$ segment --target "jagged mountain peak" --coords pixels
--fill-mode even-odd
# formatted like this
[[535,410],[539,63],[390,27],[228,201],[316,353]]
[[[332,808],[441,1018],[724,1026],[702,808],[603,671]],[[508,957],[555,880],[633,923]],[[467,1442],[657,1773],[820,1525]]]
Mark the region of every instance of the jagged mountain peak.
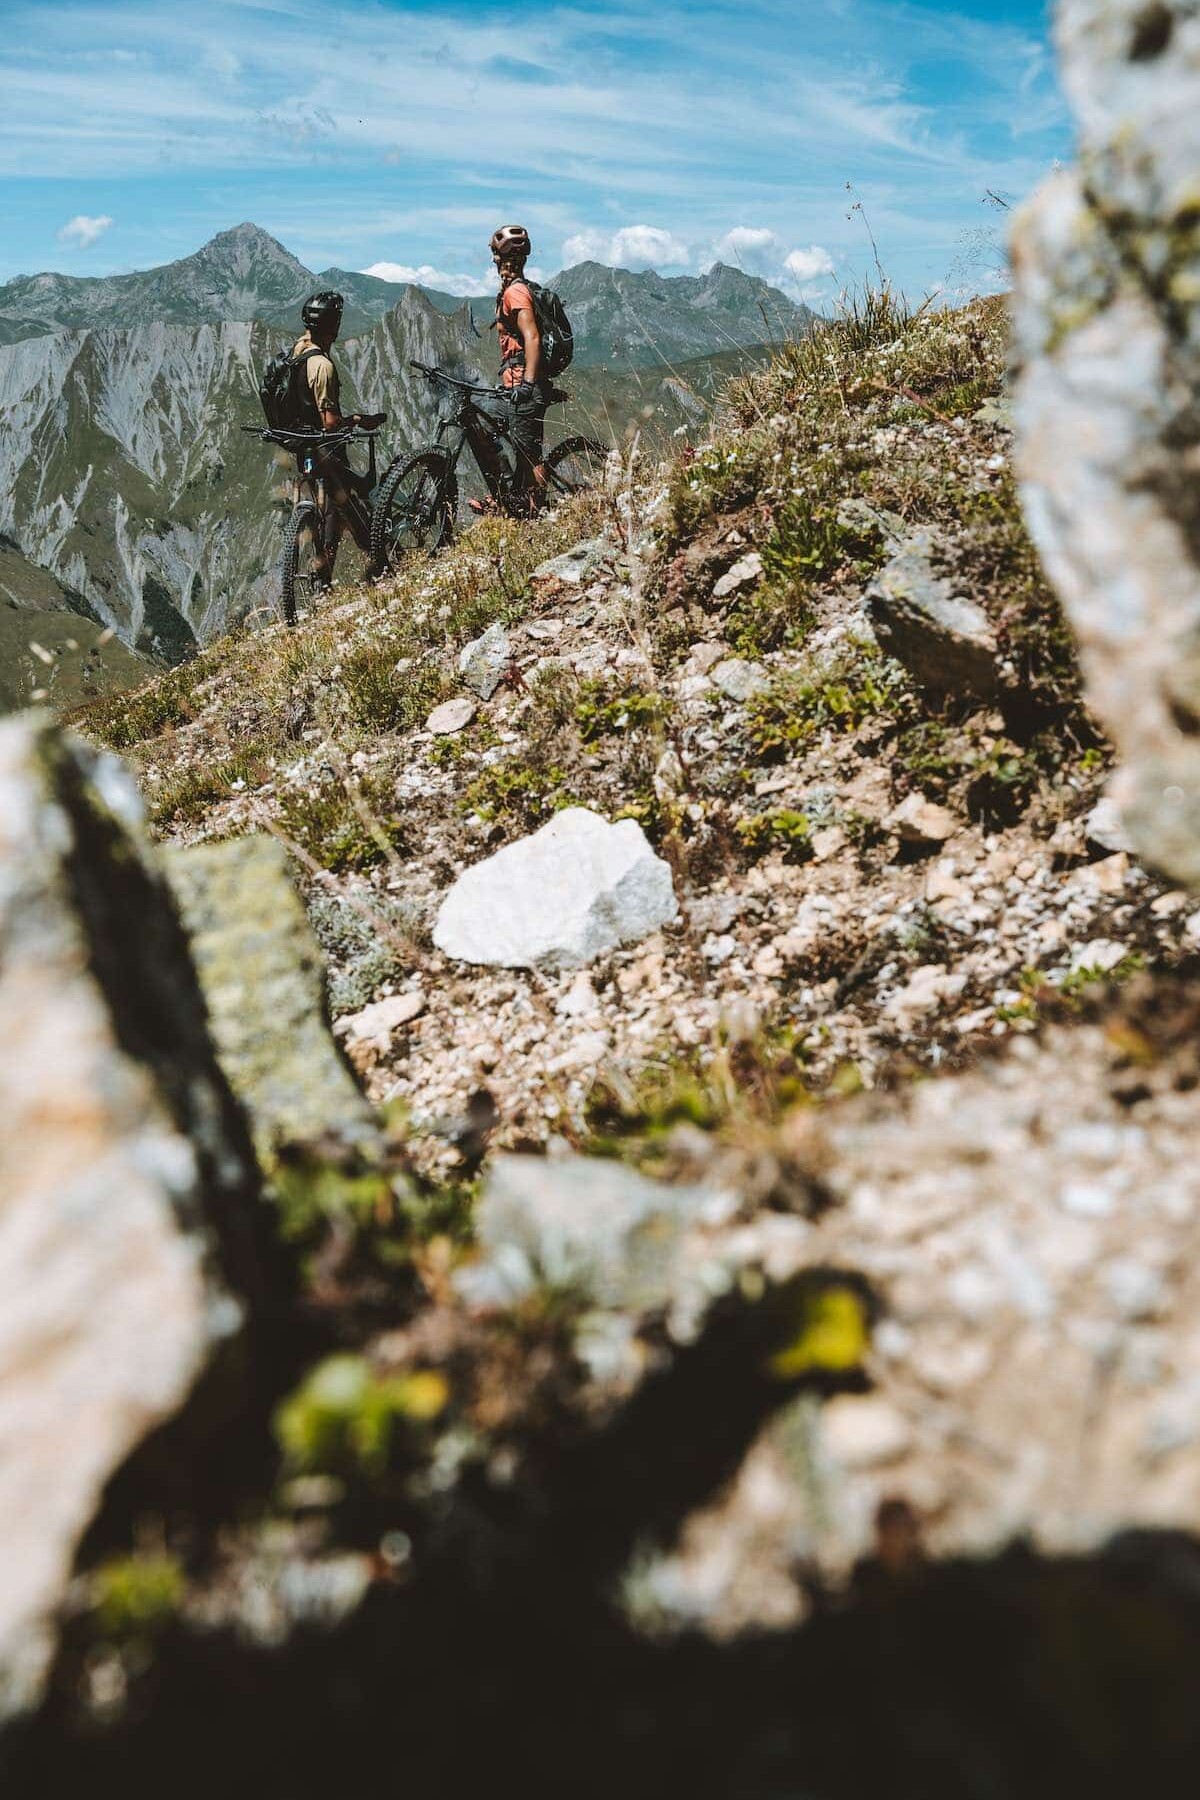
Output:
[[167,266],[172,269],[203,263],[274,266],[286,270],[304,280],[312,280],[311,272],[278,240],[260,226],[248,221],[218,233],[191,255]]

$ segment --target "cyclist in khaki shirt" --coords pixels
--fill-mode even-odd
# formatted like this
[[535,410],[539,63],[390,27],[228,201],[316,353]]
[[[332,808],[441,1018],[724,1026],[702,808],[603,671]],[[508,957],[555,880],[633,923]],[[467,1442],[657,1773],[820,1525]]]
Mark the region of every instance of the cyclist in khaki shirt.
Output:
[[[386,413],[342,415],[340,405],[340,380],[330,352],[340,330],[344,302],[342,295],[329,291],[312,295],[305,303],[301,313],[306,329],[293,348],[294,358],[305,357],[296,374],[299,408],[306,429],[332,431],[351,425],[371,430],[385,420]],[[323,586],[331,583],[341,526],[348,527],[358,548],[370,557],[369,481],[351,468],[344,446],[317,455],[317,470],[326,483],[334,509],[335,522],[325,568],[317,571]],[[367,579],[375,579],[382,571],[381,567],[368,560]]]

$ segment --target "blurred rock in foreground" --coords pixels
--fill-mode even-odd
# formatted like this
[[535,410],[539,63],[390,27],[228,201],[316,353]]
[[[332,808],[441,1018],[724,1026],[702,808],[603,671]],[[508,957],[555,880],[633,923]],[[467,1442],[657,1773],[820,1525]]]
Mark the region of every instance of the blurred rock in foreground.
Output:
[[0,726],[0,1112],[0,1563],[0,1713],[19,1711],[35,1701],[53,1648],[52,1618],[71,1572],[74,1553],[111,1477],[137,1446],[181,1408],[216,1355],[240,1330],[255,1276],[247,1223],[254,1185],[245,1129],[214,1059],[193,967],[168,895],[127,822],[137,794],[111,759],[99,760],[28,714]]
[[1118,746],[1124,766],[1117,790],[1134,843],[1142,854],[1181,882],[1200,883],[1200,314],[1200,235],[1197,231],[1197,171],[1200,166],[1200,19],[1185,0],[1064,0],[1058,15],[1064,77],[1080,128],[1080,166],[1055,175],[1021,216],[1014,236],[1018,459],[1029,526],[1078,633],[1091,702]]

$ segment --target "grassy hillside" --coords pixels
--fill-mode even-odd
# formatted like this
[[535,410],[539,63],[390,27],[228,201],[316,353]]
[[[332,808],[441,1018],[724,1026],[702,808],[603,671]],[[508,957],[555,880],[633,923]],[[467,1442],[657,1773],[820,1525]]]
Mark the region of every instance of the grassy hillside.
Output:
[[[1109,754],[1083,709],[1070,641],[1024,530],[1008,465],[1002,302],[912,319],[885,297],[731,380],[707,429],[676,440],[672,460],[614,469],[612,490],[526,527],[497,520],[475,526],[433,563],[419,559],[379,591],[344,589],[299,628],[223,638],[167,677],[81,714],[82,727],[135,759],[157,830],[184,838],[272,828],[291,845],[334,962],[336,1007],[363,1005],[409,969],[430,985],[428,1014],[373,1080],[427,1118],[462,1099],[479,1070],[466,1045],[521,1015],[531,978],[455,970],[429,948],[436,897],[459,869],[574,802],[638,820],[675,869],[686,921],[667,959],[624,953],[601,978],[594,1060],[560,1083],[545,1072],[575,1032],[567,1016],[498,1068],[512,1137],[586,1128],[589,1089],[601,1078],[639,1086],[639,1070],[686,1065],[695,1076],[715,1053],[727,1007],[743,1007],[780,1042],[801,1085],[880,1080],[912,1060],[951,1061],[1041,1015],[1091,940],[1121,943],[1123,971],[1169,952],[1179,922],[1150,910],[1155,891],[1141,871],[1082,879],[1093,855],[1083,821],[1101,786]],[[933,691],[882,650],[872,624],[870,584],[911,531],[933,533],[935,567],[982,608],[994,639],[995,687],[986,697]],[[460,735],[435,739],[423,727],[431,708],[459,690],[459,648],[496,620],[510,633],[511,676]],[[342,904],[403,923],[405,955],[369,951]],[[587,574],[573,586],[538,566],[578,540],[597,540]],[[920,803],[938,808],[933,837],[901,822],[896,809]],[[1017,868],[1044,870],[1014,913],[1003,899]],[[725,688],[711,674],[722,659],[738,664]],[[654,1000],[629,1010],[641,983]]]

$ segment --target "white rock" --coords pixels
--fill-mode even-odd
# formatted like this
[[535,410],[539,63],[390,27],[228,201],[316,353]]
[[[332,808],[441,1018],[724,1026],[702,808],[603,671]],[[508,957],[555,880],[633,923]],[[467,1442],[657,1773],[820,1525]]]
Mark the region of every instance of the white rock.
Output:
[[456,734],[470,724],[477,712],[477,701],[463,695],[447,701],[433,710],[427,719],[425,729],[435,736]]
[[744,702],[769,688],[769,677],[761,664],[738,658],[726,658],[711,668],[710,677],[719,690],[735,701]]
[[903,1032],[910,1030],[919,1018],[933,1011],[945,1001],[957,998],[967,984],[965,974],[950,972],[945,965],[925,965],[914,971],[907,984],[889,999],[883,1009],[884,1014]]
[[465,646],[459,657],[459,671],[466,685],[482,699],[486,700],[491,698],[511,661],[511,645],[503,626],[495,621],[480,637]]
[[546,1074],[553,1075],[579,1073],[586,1069],[594,1069],[608,1054],[611,1047],[608,1033],[601,1029],[582,1033],[572,1039],[567,1048],[549,1061],[546,1066]]
[[426,998],[421,991],[413,991],[371,1003],[357,1013],[339,1018],[334,1028],[336,1036],[345,1038],[350,1045],[370,1042],[386,1049],[393,1033],[416,1018],[425,1010]]
[[639,825],[630,819],[613,824],[582,807],[562,811],[537,832],[465,871],[444,899],[435,925],[434,941],[445,954],[465,962],[505,967],[582,966],[621,944],[638,941],[678,916],[670,867],[655,855]]
[[698,642],[692,646],[685,664],[685,672],[694,675],[705,675],[728,655],[728,646],[718,642]]
[[1103,795],[1088,814],[1085,821],[1085,834],[1089,841],[1110,852],[1132,852],[1133,845],[1125,828],[1115,801],[1109,795]]
[[1126,956],[1129,948],[1124,944],[1110,939],[1095,939],[1075,947],[1071,954],[1069,967],[1072,973],[1081,969],[1093,969],[1106,973],[1116,967]]
[[582,970],[575,978],[570,987],[557,1003],[556,1010],[560,1016],[578,1018],[593,1015],[600,1010],[599,998],[587,973]]
[[844,828],[839,825],[828,825],[814,832],[810,840],[810,845],[814,859],[819,863],[827,861],[841,852],[849,841]]
[[950,810],[929,800],[922,793],[914,792],[906,797],[889,815],[885,821],[887,827],[897,832],[904,841],[916,845],[941,845],[959,830],[959,821]]
[[1120,808],[1134,847],[1180,883],[1200,885],[1200,558],[1197,553],[1194,408],[1200,361],[1196,303],[1200,282],[1196,240],[1180,229],[1200,161],[1200,65],[1192,0],[1063,0],[1058,17],[1064,83],[1076,114],[1082,167],[1055,173],[1019,217],[1013,237],[1017,455],[1025,517],[1080,642],[1088,699],[1121,752]]
[[577,1290],[599,1306],[631,1309],[664,1307],[672,1299],[688,1259],[689,1237],[728,1224],[737,1212],[737,1196],[720,1189],[701,1185],[667,1186],[613,1160],[568,1155],[552,1158],[505,1154],[495,1158],[476,1214],[481,1261],[460,1271],[455,1285],[475,1303],[510,1305],[543,1284]]
[[525,628],[528,636],[537,641],[547,641],[555,639],[560,636],[564,628],[563,621],[559,619],[547,617],[530,621]]
[[761,579],[763,570],[762,559],[758,552],[751,552],[738,560],[714,585],[713,594],[714,599],[723,599],[745,587],[751,585]]

